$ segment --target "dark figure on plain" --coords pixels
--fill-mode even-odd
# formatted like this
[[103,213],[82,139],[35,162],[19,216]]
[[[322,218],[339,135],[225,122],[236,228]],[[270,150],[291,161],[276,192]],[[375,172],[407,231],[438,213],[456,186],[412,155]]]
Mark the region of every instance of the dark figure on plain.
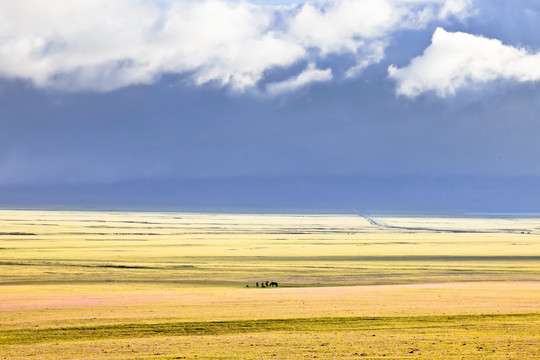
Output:
[[259,287],[259,282],[256,282],[256,287]]
[[265,282],[261,283],[261,287],[264,288],[266,287],[264,283]]
[[270,282],[269,286],[272,287],[278,287],[278,283],[276,282]]
[[265,287],[269,287],[269,281],[266,281],[265,285],[267,286]]

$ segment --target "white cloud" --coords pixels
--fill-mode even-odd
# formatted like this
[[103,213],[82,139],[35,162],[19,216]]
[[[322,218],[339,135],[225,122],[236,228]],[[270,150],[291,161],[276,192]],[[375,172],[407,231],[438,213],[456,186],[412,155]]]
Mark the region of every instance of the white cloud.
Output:
[[380,39],[399,29],[420,28],[436,18],[443,19],[453,16],[464,16],[471,6],[469,0],[341,0],[337,1],[327,0],[321,0],[304,3],[296,15],[289,20],[289,33],[307,47],[314,47],[320,49],[322,53],[349,52],[355,52],[371,40]]
[[299,61],[315,62],[329,54],[353,54],[357,62],[346,74],[354,77],[365,67],[380,61],[392,32],[401,29],[421,28],[429,22],[455,16],[464,17],[470,9],[469,0],[314,0],[295,5],[264,5],[232,0],[76,0],[18,0],[0,2],[0,77],[12,79],[27,79],[37,87],[47,87],[70,91],[108,91],[136,84],[151,84],[164,74],[185,74],[196,84],[212,83],[241,91],[255,87],[264,79],[266,71],[277,67],[286,68]]
[[367,67],[372,64],[380,62],[384,57],[384,52],[387,45],[386,41],[374,41],[372,42],[364,48],[363,48],[361,53],[357,52],[356,59],[356,65],[353,66],[346,71],[345,76],[348,79],[357,77]]
[[267,93],[270,95],[277,95],[288,92],[291,92],[308,85],[314,82],[321,82],[330,81],[333,77],[331,69],[327,69],[323,70],[317,69],[313,63],[309,64],[307,69],[302,72],[297,76],[284,81],[280,82],[269,83],[266,87]]
[[21,0],[14,5],[0,5],[0,14],[9,15],[1,19],[0,38],[0,73],[6,77],[30,79],[38,87],[57,87],[75,90],[85,89],[98,90],[109,90],[129,85],[150,83],[163,73],[191,73],[195,83],[200,84],[215,81],[221,85],[227,85],[241,89],[255,84],[266,69],[275,66],[288,66],[304,56],[305,51],[301,46],[283,38],[281,34],[268,31],[273,14],[263,7],[256,7],[244,2],[237,3],[214,0],[196,1],[170,1],[164,8],[151,1],[123,0],[80,0],[73,2],[58,0],[49,0],[44,8],[41,1]]
[[440,10],[438,15],[440,19],[444,19],[450,16],[455,16],[461,19],[464,19],[471,15],[472,5],[472,0],[451,0],[449,1],[444,1],[443,5],[441,10]]
[[353,53],[358,62],[345,73],[347,77],[356,76],[366,67],[383,59],[389,36],[394,32],[401,29],[417,29],[425,27],[427,23],[436,19],[440,20],[455,16],[463,19],[472,8],[471,0],[323,0],[306,2],[296,14],[288,19],[288,34],[307,49],[316,49],[322,56],[334,53]]
[[389,77],[397,82],[397,94],[409,97],[415,97],[424,92],[433,92],[442,97],[454,94],[461,88],[477,84],[485,83],[499,79],[523,82],[540,81],[540,53],[532,53],[526,50],[505,45],[499,40],[482,37],[460,32],[448,32],[439,27],[433,35],[431,44],[422,55],[416,58],[406,67],[399,69],[394,66],[389,67]]

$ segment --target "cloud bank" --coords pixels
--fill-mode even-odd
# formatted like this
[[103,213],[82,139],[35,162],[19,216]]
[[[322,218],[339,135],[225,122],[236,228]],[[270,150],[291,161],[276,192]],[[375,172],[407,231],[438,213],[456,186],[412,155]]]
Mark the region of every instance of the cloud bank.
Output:
[[[58,0],[19,0],[0,2],[0,77],[11,79],[26,79],[39,88],[53,88],[65,91],[109,91],[132,85],[153,83],[165,74],[183,74],[195,85],[212,84],[242,92],[259,86],[265,82],[268,71],[275,68],[286,68],[299,63],[314,64],[332,54],[354,56],[355,64],[346,71],[346,76],[355,77],[367,66],[380,61],[392,33],[399,30],[424,28],[428,23],[453,17],[464,18],[470,13],[471,0],[314,0],[295,5],[261,5],[244,1],[222,0],[80,0],[76,1]],[[306,68],[290,78],[268,86],[270,92],[292,91],[315,81],[328,80],[328,73],[316,73],[314,68]]]
[[416,58],[406,67],[399,69],[394,66],[389,66],[389,77],[397,82],[397,94],[412,98],[426,92],[433,92],[442,97],[455,94],[459,89],[477,84],[481,84],[496,80],[507,80],[521,82],[527,82],[540,81],[540,52],[531,52],[526,49],[504,45],[501,41],[459,32],[448,32],[439,27],[433,35],[431,44],[422,55]]

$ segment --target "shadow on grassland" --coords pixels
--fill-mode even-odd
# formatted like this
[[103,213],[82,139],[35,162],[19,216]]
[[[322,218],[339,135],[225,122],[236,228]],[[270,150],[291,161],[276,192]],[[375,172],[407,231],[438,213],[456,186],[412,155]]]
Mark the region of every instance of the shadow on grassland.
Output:
[[221,321],[201,322],[173,322],[150,324],[127,324],[60,328],[9,330],[0,331],[0,345],[12,345],[85,340],[158,337],[156,336],[191,336],[270,332],[278,331],[293,332],[341,331],[382,330],[389,329],[464,328],[471,330],[483,328],[487,326],[504,327],[513,324],[540,324],[540,313],[529,313],[527,314],[505,314],[407,317],[336,317],[314,318],[274,319]]

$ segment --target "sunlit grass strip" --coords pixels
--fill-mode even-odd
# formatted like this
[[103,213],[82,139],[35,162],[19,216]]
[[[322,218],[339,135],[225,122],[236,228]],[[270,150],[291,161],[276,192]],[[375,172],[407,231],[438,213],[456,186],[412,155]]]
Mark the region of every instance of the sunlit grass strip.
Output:
[[499,314],[477,315],[401,317],[338,317],[248,320],[196,322],[177,322],[150,324],[127,324],[96,326],[41,329],[7,330],[0,331],[0,345],[16,345],[51,342],[80,341],[103,339],[142,338],[161,336],[183,336],[216,335],[286,331],[316,332],[321,331],[345,331],[415,329],[443,329],[458,328],[472,330],[480,330],[487,327],[510,327],[514,325],[530,324],[527,327],[536,326],[540,332],[540,313],[529,313],[525,314]]

